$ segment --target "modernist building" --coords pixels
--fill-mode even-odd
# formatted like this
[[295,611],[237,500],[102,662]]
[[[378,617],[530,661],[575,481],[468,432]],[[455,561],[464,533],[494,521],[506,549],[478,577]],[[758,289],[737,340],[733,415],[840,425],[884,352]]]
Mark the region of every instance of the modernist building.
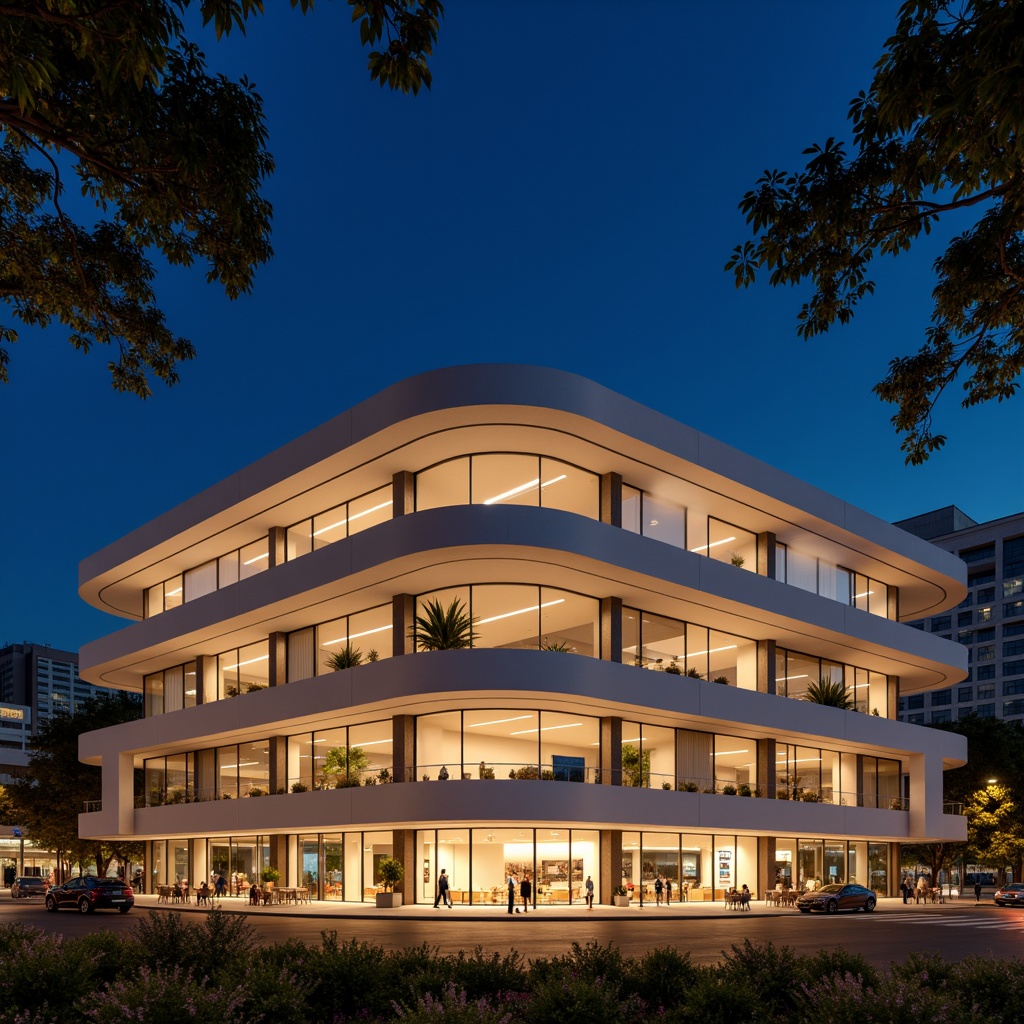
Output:
[[[569,373],[520,366],[470,366],[432,372],[395,385],[136,530],[81,563],[79,592],[93,605],[137,622],[82,649],[83,675],[94,682],[143,692],[147,717],[81,737],[80,756],[103,769],[103,808],[81,815],[82,836],[145,839],[152,882],[230,872],[250,877],[268,863],[321,899],[373,900],[381,857],[393,855],[405,864],[404,899],[431,902],[442,867],[462,903],[500,900],[506,872],[530,873],[539,902],[576,901],[589,874],[604,902],[621,882],[643,898],[658,873],[689,885],[691,899],[712,899],[727,887],[854,880],[894,894],[898,842],[966,838],[965,819],[944,813],[941,772],[966,761],[964,738],[896,721],[899,696],[956,684],[966,673],[964,648],[902,623],[944,612],[965,596],[964,563],[932,545],[628,399]],[[457,598],[475,621],[473,649],[419,651],[413,623],[432,599],[448,609]],[[799,699],[819,681],[844,683],[856,711]],[[332,654],[359,651],[361,664],[337,671]]]
[[952,505],[895,524],[960,557],[967,565],[968,594],[955,609],[915,620],[910,625],[961,643],[967,648],[968,675],[960,684],[900,697],[899,718],[907,722],[930,724],[952,721],[970,714],[1016,720],[1024,720],[1024,512],[979,524]]

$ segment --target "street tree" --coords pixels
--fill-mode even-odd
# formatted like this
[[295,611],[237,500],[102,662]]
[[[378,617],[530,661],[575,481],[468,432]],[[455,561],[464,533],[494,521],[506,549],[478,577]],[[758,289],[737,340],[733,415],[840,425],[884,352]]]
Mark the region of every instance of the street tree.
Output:
[[[11,320],[38,327],[60,324],[74,348],[86,352],[98,345],[107,346],[113,388],[148,397],[153,379],[174,385],[180,364],[195,357],[193,343],[173,333],[155,299],[153,252],[175,265],[203,265],[207,282],[218,284],[232,300],[251,290],[256,268],[271,258],[271,206],[261,190],[275,163],[268,150],[262,100],[247,77],[236,81],[207,71],[205,57],[189,34],[184,17],[194,7],[219,38],[244,29],[248,19],[263,13],[263,0],[153,0],[149,2],[27,0],[0,8],[0,297],[10,316],[0,324],[0,383],[9,380],[10,346],[19,339]],[[432,82],[428,64],[443,12],[441,0],[346,0],[365,46],[371,80],[413,95]],[[289,0],[303,14],[313,8],[313,0]],[[68,199],[74,189],[85,199]]]
[[86,802],[99,800],[101,796],[101,768],[83,764],[78,760],[78,739],[82,733],[137,719],[141,714],[141,703],[137,696],[119,691],[95,697],[74,713],[59,713],[43,724],[32,745],[26,777],[6,787],[12,806],[10,813],[24,829],[25,836],[38,846],[56,852],[60,861],[79,865],[94,864],[98,875],[104,876],[113,861],[143,860],[142,843],[111,844],[79,838],[77,817],[84,811]]
[[1024,41],[1024,5],[1018,0],[908,0],[900,9],[894,34],[888,39],[869,88],[850,102],[851,141],[832,137],[805,150],[806,166],[798,171],[767,170],[739,203],[754,236],[736,248],[725,269],[734,271],[737,286],[749,286],[763,270],[772,286],[810,284],[813,292],[798,313],[797,334],[805,340],[851,320],[858,305],[876,290],[870,272],[876,256],[898,256],[952,215],[975,221],[953,239],[934,263],[933,309],[918,352],[891,359],[888,375],[873,388],[878,397],[898,407],[892,419],[908,463],[921,464],[947,440],[933,428],[933,411],[946,389],[959,382],[963,407],[1014,396],[1024,361],[1024,107],[1020,104],[1021,52]]
[[1008,786],[994,782],[975,792],[964,808],[968,823],[968,845],[977,862],[1002,866],[1010,865],[1014,879],[1021,879],[1024,866],[1024,808],[1020,804],[1019,793],[1014,793]]

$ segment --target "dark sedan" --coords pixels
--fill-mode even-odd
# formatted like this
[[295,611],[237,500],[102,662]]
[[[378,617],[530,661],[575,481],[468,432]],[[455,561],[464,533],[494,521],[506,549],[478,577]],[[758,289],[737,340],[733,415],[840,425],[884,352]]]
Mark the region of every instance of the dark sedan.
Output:
[[11,885],[11,899],[20,899],[32,897],[45,897],[48,887],[47,883],[43,878],[36,876],[18,876]]
[[1024,884],[1017,883],[1004,886],[996,890],[993,897],[997,906],[1018,905],[1024,905]]
[[117,909],[122,913],[127,913],[134,905],[134,894],[132,888],[118,879],[89,876],[80,876],[71,879],[62,885],[50,888],[46,896],[46,909],[54,913],[62,907],[73,907],[83,914],[88,914],[99,908]]
[[830,884],[813,891],[805,893],[796,900],[796,906],[802,912],[820,911],[831,914],[847,910],[863,910],[868,913],[875,909],[877,901],[876,892],[857,884]]

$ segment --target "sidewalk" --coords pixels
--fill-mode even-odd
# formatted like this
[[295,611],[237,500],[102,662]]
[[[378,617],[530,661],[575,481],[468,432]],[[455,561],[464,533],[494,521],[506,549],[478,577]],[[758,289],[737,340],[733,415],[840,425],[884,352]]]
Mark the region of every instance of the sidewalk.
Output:
[[[288,904],[254,907],[249,905],[247,896],[227,897],[212,904],[226,912],[266,917],[315,918],[325,920],[379,918],[383,916],[397,916],[403,919],[464,920],[467,915],[476,921],[508,917],[506,905],[456,906],[449,910],[442,906],[436,910],[431,903],[406,905],[396,909],[378,909],[373,904],[317,901],[307,904]],[[597,920],[621,920],[637,915],[696,920],[720,918],[724,915],[745,916],[748,912],[728,909],[722,902],[693,902],[658,906],[653,903],[634,903],[628,909],[596,904],[593,911],[588,911],[585,905],[542,905],[529,910],[541,920],[568,921],[583,918]],[[878,912],[911,911],[922,914],[977,909],[973,897],[949,901],[944,904],[904,904],[901,897],[883,898],[878,901]],[[206,914],[210,908],[192,903],[159,903],[156,895],[135,895],[135,910]],[[768,906],[762,901],[752,901],[749,913],[762,917],[799,917],[796,908]],[[990,899],[982,902],[981,907],[993,906]]]

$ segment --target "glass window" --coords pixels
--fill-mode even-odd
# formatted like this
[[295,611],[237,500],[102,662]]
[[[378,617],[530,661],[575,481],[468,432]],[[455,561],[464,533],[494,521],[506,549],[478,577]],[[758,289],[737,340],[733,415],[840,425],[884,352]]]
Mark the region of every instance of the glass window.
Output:
[[908,710],[917,710],[924,707],[924,694],[917,694],[908,697],[907,702],[907,706]]
[[164,584],[161,583],[149,588],[146,592],[145,617],[148,618],[161,613],[164,611]]
[[599,518],[600,498],[600,481],[597,475],[569,464],[545,457],[541,459],[541,503],[543,507],[563,510],[595,519]]
[[184,706],[186,708],[195,706],[197,702],[198,680],[196,662],[189,662],[184,667]]
[[300,680],[311,678],[314,674],[313,641],[314,631],[311,627],[288,634],[287,642],[287,679],[289,683]]
[[311,733],[287,737],[286,755],[287,759],[287,787],[293,791],[307,791],[313,788],[313,780],[315,764],[314,757],[315,749]]
[[393,748],[392,721],[388,720],[363,725],[351,726],[348,731],[349,747],[349,778],[356,777],[350,760],[357,747],[367,755],[366,767],[360,770],[359,774],[364,785],[391,782],[394,763]]
[[977,699],[982,700],[993,698],[995,695],[995,684],[977,685]]
[[622,489],[622,528],[637,534],[641,534],[642,512],[642,493],[639,489],[623,484]]
[[931,723],[936,724],[950,722],[951,720],[951,710],[947,709],[945,710],[941,710],[933,711],[931,715]]
[[[977,647],[976,652],[978,662],[995,659],[995,645],[991,644]],[[1004,644],[1004,650],[1007,645]]]
[[963,550],[959,551],[959,557],[965,562],[969,564],[993,560],[995,556],[995,547],[993,542],[985,545],[971,549]]
[[946,616],[934,617],[931,620],[931,632],[937,632],[951,628],[951,616],[945,615]]
[[991,718],[995,717],[995,707],[994,703],[988,703],[986,704],[980,704],[975,707],[975,714],[980,718]]
[[973,686],[961,686],[958,690],[958,703],[965,703],[973,700]]
[[266,570],[269,566],[269,551],[267,539],[265,537],[240,549],[239,554],[239,579],[243,580]]
[[313,517],[312,522],[312,549],[319,549],[327,545],[346,538],[348,534],[348,504],[344,503]]
[[1024,536],[1003,540],[1003,574],[1008,575],[1024,573]]
[[796,550],[791,545],[788,550],[786,582],[790,585],[815,594],[818,586],[818,575],[817,558],[812,555]]
[[[592,781],[599,766],[600,740],[600,722],[598,718],[582,715],[546,711],[541,713],[540,728],[542,777],[571,782],[581,782]],[[670,746],[667,766],[674,788],[674,747]],[[673,736],[672,730],[660,730]]]
[[1024,714],[1024,698],[1010,701],[1004,701],[1002,714],[1005,717],[1015,716]]
[[469,504],[470,459],[466,456],[448,461],[419,472],[416,476],[416,507],[418,511],[445,506]]
[[[443,766],[447,769],[450,777],[458,778],[460,773],[468,773],[471,778],[485,778],[487,766],[482,756],[478,765],[468,761],[462,768],[462,739],[461,712],[455,711],[417,716],[416,721],[416,778],[424,781],[435,780]],[[493,764],[490,769],[493,777]]]
[[525,505],[539,506],[540,501],[540,460],[538,456],[511,454],[475,455],[472,460],[471,489],[472,504]]
[[492,771],[495,778],[537,778],[539,774],[539,712],[525,709],[497,709],[466,710],[463,714],[464,769],[475,776],[489,777]]
[[238,770],[239,766],[238,747],[233,745],[216,748],[218,785],[217,794],[218,799],[232,799],[238,797]]
[[337,655],[344,651],[348,642],[348,617],[346,616],[319,625],[316,629],[317,635],[317,656],[316,675],[325,674],[335,671],[331,661],[332,656]]
[[348,639],[361,653],[364,661],[385,659],[393,655],[393,607],[388,604],[361,611],[349,616],[349,630]]
[[[540,588],[532,585],[510,585],[480,585],[472,587],[472,614],[475,621],[474,630],[477,634],[473,646],[484,648],[521,648],[538,649],[540,645]],[[553,602],[565,598],[552,598]]]
[[[1024,654],[1024,640],[1016,640],[1003,643],[1003,658],[1015,657]],[[983,660],[981,654],[982,648],[978,648],[978,654],[979,660]],[[995,657],[992,653],[989,657]]]
[[351,536],[391,519],[393,515],[393,492],[390,484],[349,502],[348,513],[348,532]]
[[757,535],[732,524],[709,517],[708,524],[708,539],[706,551],[700,552],[715,560],[726,562],[753,572],[757,572]]
[[719,734],[714,736],[714,770],[716,791],[726,793],[735,792],[740,795],[751,795],[756,788],[757,743],[753,739]]
[[643,499],[642,532],[644,536],[684,549],[687,543],[686,518],[686,510],[684,506],[661,497],[645,493]]
[[[995,666],[991,664],[979,666],[976,671],[976,677],[978,681],[993,679],[995,678]],[[967,676],[970,677],[970,670]],[[1004,675],[1005,673],[1005,666],[1004,668]]]
[[269,739],[239,744],[239,796],[263,796],[269,793]]
[[361,785],[360,773],[369,765],[369,755],[361,748],[349,748],[347,727],[314,732],[312,740],[312,787],[318,789],[342,788],[347,785]]
[[957,617],[957,623],[958,627],[966,627],[972,625],[973,612],[968,611],[959,613]]
[[788,582],[788,568],[787,564],[788,552],[788,545],[777,541],[776,546],[776,572],[775,576],[776,580],[783,582]]
[[183,581],[180,575],[164,582],[164,611],[182,605],[183,587]]
[[144,677],[143,687],[144,697],[144,714],[147,718],[164,713],[164,706],[163,673],[159,672]]
[[931,695],[931,707],[943,706],[951,704],[951,691],[948,689],[938,691],[933,691]]
[[287,529],[287,550],[286,554],[287,560],[292,560],[311,552],[313,548],[312,531],[312,524],[310,520],[305,520]]
[[216,591],[218,587],[217,560],[212,560],[196,568],[187,571],[183,577],[184,601],[188,602]]
[[600,657],[600,603],[596,599],[570,592],[542,586],[540,590],[540,618],[541,646],[545,649],[565,650],[591,657]]
[[[1024,600],[1017,601],[1004,604],[1003,611],[1004,618],[1010,618],[1024,615]],[[990,612],[992,610],[986,609]]]
[[777,661],[776,692],[781,695],[802,700],[810,683],[818,682],[821,674],[821,668],[819,659],[794,652],[777,650]]

